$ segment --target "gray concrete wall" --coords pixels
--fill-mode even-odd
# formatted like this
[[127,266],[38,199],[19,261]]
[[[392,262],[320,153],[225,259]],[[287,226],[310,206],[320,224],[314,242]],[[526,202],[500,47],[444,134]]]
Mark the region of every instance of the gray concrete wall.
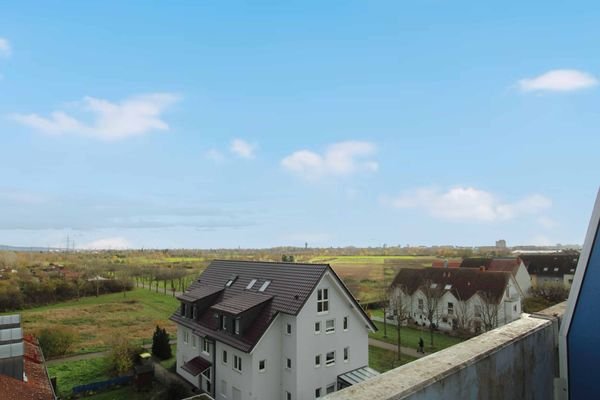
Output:
[[554,379],[558,372],[557,344],[559,323],[564,310],[564,303],[534,315],[525,315],[520,319],[457,345],[387,372],[370,380],[325,397],[326,400],[351,400],[358,399],[381,400],[394,400],[407,399],[414,400],[489,399],[496,400],[529,399],[550,400],[554,398]]

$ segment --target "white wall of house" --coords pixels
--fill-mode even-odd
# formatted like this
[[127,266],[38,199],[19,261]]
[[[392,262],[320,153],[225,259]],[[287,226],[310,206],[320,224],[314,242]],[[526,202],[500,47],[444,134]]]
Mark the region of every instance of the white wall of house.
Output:
[[178,324],[177,327],[177,348],[176,357],[177,361],[176,365],[177,367],[176,372],[190,383],[198,387],[200,386],[200,376],[195,377],[182,369],[183,365],[190,360],[200,355],[201,338],[196,337],[195,347],[194,344],[193,334],[191,329]]
[[[296,351],[297,357],[295,365],[301,366],[297,372],[297,390],[293,400],[310,400],[315,398],[315,389],[320,388],[323,397],[328,386],[337,382],[337,376],[349,371],[368,365],[368,328],[359,311],[355,309],[352,301],[329,273],[326,273],[310,296],[297,317]],[[319,313],[317,307],[317,290],[328,288],[329,298],[328,312]],[[326,360],[327,352],[335,351],[335,364],[328,366]],[[327,320],[334,320],[335,331],[331,333],[326,332]],[[317,354],[321,356],[321,364],[318,368],[314,365]],[[315,322],[320,322],[320,333],[315,333]],[[348,348],[349,356],[347,361],[344,360],[344,348]],[[348,327],[344,331],[344,317],[348,317]]]
[[526,297],[529,295],[529,291],[532,285],[532,280],[523,262],[521,262],[516,274],[515,279],[517,284],[521,290],[524,297]]
[[[462,313],[466,313],[469,324],[471,330],[476,330],[480,322],[483,327],[483,318],[475,316],[479,310],[483,310],[486,305],[482,298],[477,293],[465,301],[457,299],[450,291],[445,291],[439,300],[437,310],[433,318],[433,322],[437,325],[439,330],[450,331],[453,329],[452,316],[459,317]],[[511,275],[502,298],[498,304],[497,315],[497,322],[498,326],[508,323],[520,318],[521,312],[521,291],[517,285],[516,280]],[[424,326],[429,326],[430,322],[427,317],[427,298],[422,290],[418,289],[411,295],[402,292],[399,287],[393,289],[390,301],[390,306],[393,310],[396,306],[396,298],[401,295],[403,304],[413,321]],[[452,313],[449,313],[449,305],[452,304]]]

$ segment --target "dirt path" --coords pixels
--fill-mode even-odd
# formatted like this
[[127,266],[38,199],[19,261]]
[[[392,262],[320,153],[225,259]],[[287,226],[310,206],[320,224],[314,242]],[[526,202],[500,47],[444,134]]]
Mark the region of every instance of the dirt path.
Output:
[[[377,339],[369,338],[369,345],[395,352],[397,351],[397,346]],[[427,354],[422,354],[416,351],[415,349],[401,346],[401,353],[410,356],[417,358],[421,358]]]

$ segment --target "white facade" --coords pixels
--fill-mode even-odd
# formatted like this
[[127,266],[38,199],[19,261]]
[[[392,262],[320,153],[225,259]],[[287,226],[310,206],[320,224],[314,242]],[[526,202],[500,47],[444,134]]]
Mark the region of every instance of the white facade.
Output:
[[412,295],[406,294],[398,286],[393,289],[390,301],[390,309],[396,310],[396,304],[399,297],[406,314],[412,321],[420,325],[427,326],[432,322],[441,330],[446,331],[462,328],[477,332],[485,329],[485,325],[501,326],[520,318],[522,294],[513,276],[511,276],[500,301],[496,304],[489,304],[480,294],[476,294],[465,300],[458,299],[450,289],[445,290],[437,302],[437,307],[432,318],[433,321],[429,321],[427,313],[427,295],[420,289],[416,290]]
[[[323,276],[296,316],[279,313],[250,353],[245,353],[219,341],[209,344],[208,352],[203,351],[203,338],[196,336],[195,343],[190,329],[178,323],[177,372],[191,383],[209,393],[214,393],[215,400],[310,400],[325,396],[328,390],[337,390],[337,377],[344,373],[368,365],[368,333],[370,328],[367,319],[333,274],[328,271]],[[181,365],[200,355],[211,363],[209,385],[207,377],[202,374],[195,377],[183,370]],[[327,290],[327,311],[318,311],[323,308],[324,300],[318,302],[318,296],[324,297]],[[236,356],[241,360],[241,371],[238,363]],[[223,352],[227,353],[225,363]]]
[[523,297],[527,297],[530,289],[532,285],[532,279],[526,268],[525,264],[521,261],[517,272],[514,277],[516,282],[522,293]]

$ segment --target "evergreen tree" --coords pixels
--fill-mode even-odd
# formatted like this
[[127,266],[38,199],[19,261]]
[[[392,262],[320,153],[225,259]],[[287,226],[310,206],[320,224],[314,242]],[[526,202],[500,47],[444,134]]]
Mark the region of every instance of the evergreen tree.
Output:
[[161,329],[158,325],[153,335],[152,354],[158,358],[162,360],[167,359],[172,357],[172,353],[170,345],[170,339],[169,335],[164,328]]

